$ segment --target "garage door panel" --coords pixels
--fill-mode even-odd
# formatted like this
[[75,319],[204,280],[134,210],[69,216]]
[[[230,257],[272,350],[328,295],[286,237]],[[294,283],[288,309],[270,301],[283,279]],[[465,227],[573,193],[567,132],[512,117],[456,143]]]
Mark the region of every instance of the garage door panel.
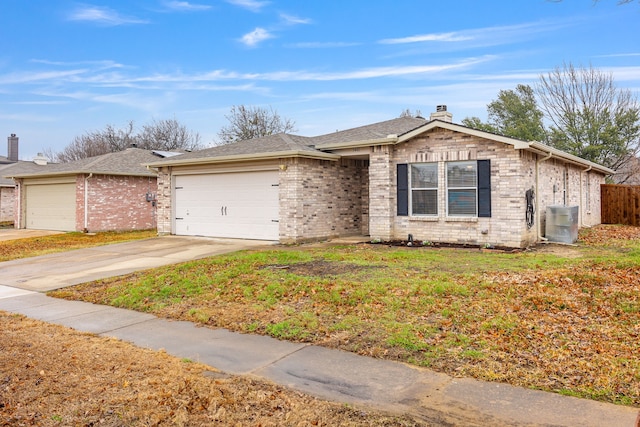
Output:
[[175,235],[199,235],[217,237],[242,238],[273,240],[279,239],[279,191],[277,170],[256,172],[176,176],[175,211]]
[[76,215],[75,184],[69,183],[65,184],[45,184],[29,185],[25,186],[26,191],[25,208],[26,228],[33,229],[40,229],[66,231],[74,231],[76,224]]

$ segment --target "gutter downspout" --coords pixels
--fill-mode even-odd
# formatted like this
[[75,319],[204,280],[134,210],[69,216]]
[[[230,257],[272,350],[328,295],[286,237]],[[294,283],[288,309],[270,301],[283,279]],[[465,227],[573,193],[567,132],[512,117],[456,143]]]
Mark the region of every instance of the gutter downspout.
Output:
[[[583,173],[588,173],[591,169],[592,171],[592,167],[591,165],[586,169],[581,171],[580,182],[580,206],[581,204],[582,206],[583,195],[582,176]],[[580,211],[580,225],[581,227],[585,227],[584,220],[584,215],[586,214],[585,209],[581,206]],[[589,185],[588,179],[588,175],[587,174],[587,179],[585,183],[585,187]],[[586,200],[585,201],[588,206],[589,202],[590,201]]]
[[89,173],[89,175],[85,177],[84,194],[84,228],[83,230],[86,234],[88,231],[88,183],[89,179],[93,176],[93,173]]
[[535,190],[536,206],[537,238],[538,240],[547,241],[547,238],[543,237],[541,227],[541,218],[539,198],[540,198],[539,193],[540,195],[539,186],[539,164],[549,159],[554,155],[550,151],[547,156],[541,159],[536,159],[536,175],[535,179],[536,183],[536,192]]

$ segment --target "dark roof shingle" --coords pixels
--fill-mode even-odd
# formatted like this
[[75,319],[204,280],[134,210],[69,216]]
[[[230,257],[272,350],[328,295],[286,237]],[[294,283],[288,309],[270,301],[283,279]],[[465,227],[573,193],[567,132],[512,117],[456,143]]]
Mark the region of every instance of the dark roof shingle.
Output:
[[424,118],[416,117],[401,117],[398,118],[363,126],[318,136],[312,138],[315,146],[321,146],[326,144],[341,143],[381,139],[393,135],[400,136],[416,129],[428,123]]
[[156,161],[162,158],[150,150],[146,150],[137,148],[129,148],[122,151],[110,153],[66,163],[52,164],[41,166],[35,169],[30,167],[26,170],[11,171],[11,175],[16,177],[51,176],[70,174],[89,173],[109,175],[150,176],[156,176],[155,172],[148,169],[144,164]]
[[198,159],[231,156],[235,156],[284,152],[297,152],[306,151],[312,153],[318,151],[313,148],[312,138],[301,136],[282,133],[278,134],[216,146],[201,150],[172,157],[166,162],[177,161],[182,161],[192,159]]

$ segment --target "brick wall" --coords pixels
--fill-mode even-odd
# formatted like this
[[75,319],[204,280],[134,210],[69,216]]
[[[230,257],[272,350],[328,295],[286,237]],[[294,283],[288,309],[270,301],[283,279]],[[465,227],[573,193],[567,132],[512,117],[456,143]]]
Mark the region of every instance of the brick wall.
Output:
[[14,222],[14,211],[15,207],[14,200],[15,189],[12,187],[0,187],[0,222]]
[[156,228],[156,209],[151,202],[146,201],[147,191],[155,195],[157,191],[156,177],[148,177],[117,176],[105,175],[95,175],[86,180],[84,175],[78,175],[76,183],[76,228],[79,232],[85,228],[85,183],[88,183],[88,211],[86,228],[91,232],[104,231],[117,231],[151,229]]
[[[391,147],[377,147],[371,154],[371,164],[369,170],[371,183],[370,218],[370,233],[372,239],[406,239],[410,233],[415,239],[439,242],[517,247],[525,247],[537,242],[539,229],[544,235],[544,214],[547,205],[565,203],[580,206],[580,226],[600,224],[600,184],[604,182],[604,175],[593,172],[585,172],[583,168],[552,159],[539,163],[537,172],[536,165],[542,156],[522,150],[516,150],[510,145],[444,129],[435,129],[403,144]],[[448,217],[446,213],[446,161],[491,160],[491,218],[459,217]],[[438,216],[396,216],[396,165],[400,163],[418,163],[423,162],[438,162]],[[539,193],[533,227],[527,227],[525,192],[530,188]],[[385,185],[385,180],[389,182],[390,186]],[[539,181],[536,186],[536,175]]]
[[550,159],[539,163],[539,195],[540,215],[542,235],[544,234],[546,219],[546,207],[556,205],[579,206],[579,226],[593,226],[601,223],[600,189],[600,185],[605,183],[605,178],[602,174],[591,171],[585,171],[585,167],[565,163],[557,159]]
[[[581,225],[594,225],[600,223],[600,183],[604,181],[604,176],[595,172],[585,173],[583,168],[555,160],[541,162],[537,173],[541,180],[536,190],[536,161],[542,156],[522,150],[516,150],[509,145],[458,132],[437,128],[405,143],[390,147],[378,147],[371,152],[370,178],[370,234],[372,239],[406,239],[410,233],[414,239],[435,242],[516,247],[525,247],[537,242],[539,224],[543,231],[544,211],[548,204],[563,204],[562,194],[552,192],[553,185],[561,181],[566,167],[567,203],[571,205],[580,205]],[[461,217],[448,217],[446,201],[446,161],[491,160],[491,179],[492,211],[491,218]],[[438,216],[396,216],[396,166],[400,163],[418,163],[423,162],[438,162]],[[525,192],[531,188],[540,192],[538,209],[541,215],[536,215],[533,227],[527,227]],[[389,175],[390,186],[384,181]],[[585,190],[588,178],[589,190]]]
[[171,176],[167,168],[163,168],[158,172],[157,185],[157,226],[158,234],[163,235],[171,234],[172,230],[172,224],[171,215],[172,209]]
[[[510,246],[515,247],[526,246],[529,240],[529,235],[534,236],[533,232],[527,234],[525,217],[526,207],[524,195],[525,189],[535,183],[532,172],[522,167],[523,163],[519,152],[502,143],[486,140],[470,135],[437,128],[432,131],[417,137],[406,143],[395,146],[391,155],[393,174],[393,184],[389,198],[394,198],[391,239],[406,239],[410,233],[416,240],[462,244]],[[446,161],[491,160],[491,179],[492,211],[491,218],[463,217],[448,217],[446,201]],[[422,162],[436,162],[438,166],[438,216],[395,216],[395,192],[396,180],[395,171],[397,163],[419,163]],[[372,238],[383,238],[371,233]]]
[[393,220],[395,216],[396,204],[396,196],[395,189],[396,185],[395,168],[395,164],[392,164],[392,147],[388,146],[376,146],[371,148],[370,156],[369,175],[369,232],[373,239],[391,240],[393,237]]
[[366,161],[351,160],[343,159],[338,162],[296,158],[287,160],[286,167],[280,173],[280,240],[284,243],[289,243],[349,235],[360,235],[364,229],[363,220],[367,213],[365,194],[367,185]]

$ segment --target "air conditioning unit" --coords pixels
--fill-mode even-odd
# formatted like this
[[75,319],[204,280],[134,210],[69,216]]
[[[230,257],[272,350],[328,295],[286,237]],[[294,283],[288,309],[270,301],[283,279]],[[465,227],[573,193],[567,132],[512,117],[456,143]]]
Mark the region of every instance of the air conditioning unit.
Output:
[[546,207],[546,217],[545,236],[550,242],[575,243],[578,238],[578,232],[579,206],[562,206],[556,205]]

